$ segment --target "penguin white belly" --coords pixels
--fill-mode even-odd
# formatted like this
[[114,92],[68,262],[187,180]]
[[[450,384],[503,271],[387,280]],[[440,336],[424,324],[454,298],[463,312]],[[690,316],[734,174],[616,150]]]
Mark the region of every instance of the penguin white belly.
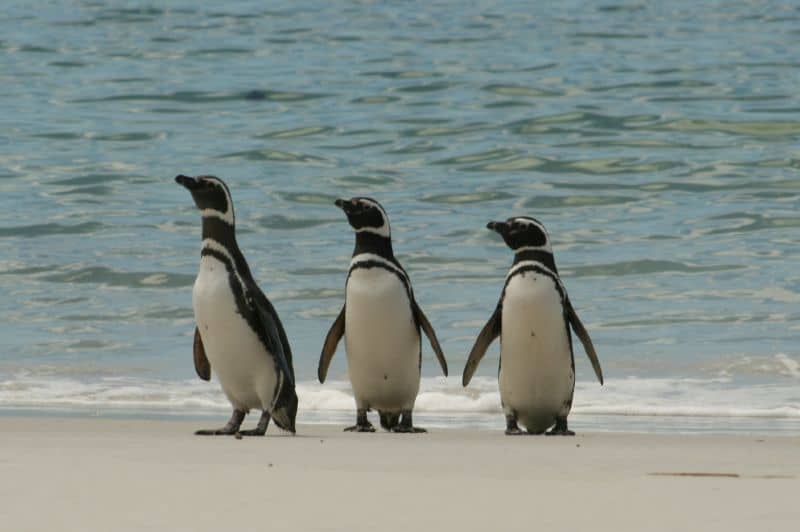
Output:
[[348,362],[348,370],[358,409],[372,408],[386,412],[395,412],[412,409],[418,392],[420,380],[420,336],[413,317],[409,298],[404,285],[395,274],[378,267],[353,269],[347,284],[345,315],[345,343]]
[[250,409],[268,410],[271,405],[277,381],[277,377],[271,355],[266,350],[256,334],[250,327],[238,310],[225,265],[212,256],[205,256],[201,259],[200,270],[193,289],[193,305],[195,318],[208,360],[224,392],[234,407],[246,411]]
[[574,387],[574,373],[567,329],[565,324],[560,296],[552,279],[536,272],[527,272],[513,276],[506,287],[502,313],[500,391],[505,413],[515,412],[520,423],[530,432],[543,432],[553,425],[557,416],[565,416],[569,413]]

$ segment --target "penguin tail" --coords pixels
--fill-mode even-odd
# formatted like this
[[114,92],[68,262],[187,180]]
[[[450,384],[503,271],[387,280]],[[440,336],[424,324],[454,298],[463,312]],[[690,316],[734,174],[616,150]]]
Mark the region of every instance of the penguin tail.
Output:
[[386,430],[389,431],[398,426],[400,417],[399,413],[380,412],[379,410],[380,426]]
[[276,425],[283,430],[294,434],[296,431],[295,422],[298,406],[298,399],[293,385],[289,383],[285,383],[272,412],[272,417]]

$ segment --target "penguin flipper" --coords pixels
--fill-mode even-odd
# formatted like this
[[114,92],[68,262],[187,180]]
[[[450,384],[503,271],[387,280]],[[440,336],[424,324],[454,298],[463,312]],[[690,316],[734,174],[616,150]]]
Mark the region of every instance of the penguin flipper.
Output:
[[211,369],[210,364],[207,358],[199,331],[199,330],[196,326],[194,334],[193,351],[194,364],[197,374],[202,380],[209,381],[211,377]]
[[571,304],[568,299],[565,303],[566,316],[573,330],[581,341],[584,347],[585,352],[590,360],[595,373],[601,385],[604,381],[602,371],[598,357],[588,333]]
[[280,369],[288,381],[294,386],[294,374],[291,363],[291,351],[288,345],[288,341],[285,342],[286,349],[284,349],[285,334],[281,334],[282,328],[276,312],[264,295],[259,293],[260,297],[252,301],[255,312],[262,327],[267,348],[276,360]]
[[344,334],[345,330],[345,310],[346,306],[343,306],[339,314],[332,325],[326,336],[320,357],[318,368],[318,376],[320,383],[324,383],[330,364],[340,340]]
[[424,313],[415,300],[412,299],[412,309],[416,323],[422,328],[428,338],[431,345],[435,353],[443,372],[444,376],[448,376],[448,369],[446,360],[433,328]]
[[462,379],[462,384],[465,388],[469,383],[482,359],[491,343],[501,334],[501,324],[502,314],[501,307],[499,304],[492,315],[479,334],[469,355],[464,371]]

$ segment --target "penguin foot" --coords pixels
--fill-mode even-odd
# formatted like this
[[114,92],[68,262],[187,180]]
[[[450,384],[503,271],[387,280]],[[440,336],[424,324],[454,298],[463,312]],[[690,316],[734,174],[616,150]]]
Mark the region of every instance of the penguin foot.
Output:
[[197,430],[194,434],[203,436],[222,435],[234,435],[239,431],[235,429],[230,429],[227,426],[219,429],[201,429]]
[[202,429],[195,431],[195,435],[207,436],[216,435],[233,435],[239,432],[239,428],[245,418],[246,412],[239,410],[234,410],[230,419],[226,425],[219,429]]
[[240,430],[239,433],[242,436],[264,436],[266,432],[266,429],[262,430],[258,428],[253,429],[245,430]]
[[576,433],[568,429],[567,425],[567,421],[566,416],[562,418],[557,418],[554,428],[550,431],[545,433],[548,436],[574,436]]
[[394,433],[426,433],[427,430],[413,425],[412,414],[411,410],[406,410],[401,413],[401,419],[399,424],[395,426],[391,427],[390,431]]
[[422,433],[427,433],[426,429],[418,427],[398,425],[392,428],[390,432],[397,433],[411,433],[415,434]]
[[359,424],[348,427],[343,430],[346,432],[376,432],[376,430],[371,423],[368,423],[364,425],[359,425]]
[[247,430],[242,430],[238,432],[243,436],[264,436],[267,430],[271,417],[268,411],[263,411],[260,419],[258,423],[256,428]]
[[400,418],[400,414],[394,413],[380,412],[380,424],[383,429],[390,431],[398,425]]
[[507,435],[515,436],[519,435],[523,435],[524,433],[519,427],[517,422],[516,413],[512,415],[506,415],[506,419],[507,427],[505,431],[506,436]]
[[375,428],[373,426],[369,421],[367,417],[367,409],[357,409],[357,418],[356,425],[348,427],[343,430],[346,432],[375,432]]
[[545,433],[546,436],[575,436],[575,432],[571,430],[567,429],[560,430],[555,428],[554,429],[550,431]]

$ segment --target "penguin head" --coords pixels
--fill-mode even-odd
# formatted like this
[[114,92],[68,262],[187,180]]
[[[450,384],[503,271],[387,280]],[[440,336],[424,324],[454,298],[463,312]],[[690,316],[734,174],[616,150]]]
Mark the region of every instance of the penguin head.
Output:
[[357,233],[366,232],[376,234],[386,238],[390,238],[390,228],[388,216],[383,208],[378,202],[373,199],[365,197],[355,197],[349,200],[339,199],[335,200],[335,205],[344,211],[350,224]]
[[234,215],[232,199],[228,187],[220,178],[213,176],[199,176],[195,178],[183,175],[177,175],[175,181],[184,187],[191,193],[195,203],[203,217],[212,217],[220,219],[231,225],[234,225]]
[[551,243],[548,235],[542,223],[534,218],[521,216],[509,218],[505,221],[492,221],[487,224],[487,228],[492,230],[501,235],[508,246],[516,252],[532,250],[544,251],[552,253]]

